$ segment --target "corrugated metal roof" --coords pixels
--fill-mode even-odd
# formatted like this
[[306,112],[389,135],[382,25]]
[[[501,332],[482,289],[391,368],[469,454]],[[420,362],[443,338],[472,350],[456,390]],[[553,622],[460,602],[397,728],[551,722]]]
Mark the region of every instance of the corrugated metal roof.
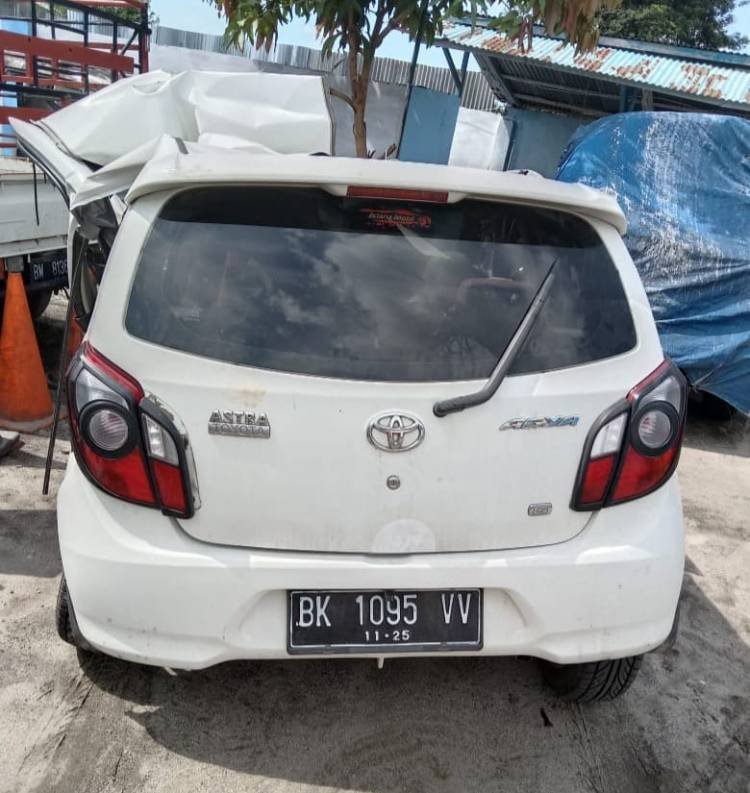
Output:
[[[445,23],[442,38],[435,42],[440,46],[475,50],[482,55],[497,56],[506,60],[521,60],[531,65],[536,64],[584,76],[638,86],[661,92],[750,111],[750,57],[745,65],[728,65],[712,63],[721,54],[705,53],[705,60],[698,58],[688,59],[664,54],[666,47],[658,46],[659,52],[647,52],[643,43],[639,43],[639,52],[603,43],[591,52],[576,55],[575,46],[556,38],[535,34],[531,50],[523,52],[516,41],[497,31],[480,24],[473,27],[465,22],[452,20]],[[685,52],[685,48],[675,48],[680,55]]]

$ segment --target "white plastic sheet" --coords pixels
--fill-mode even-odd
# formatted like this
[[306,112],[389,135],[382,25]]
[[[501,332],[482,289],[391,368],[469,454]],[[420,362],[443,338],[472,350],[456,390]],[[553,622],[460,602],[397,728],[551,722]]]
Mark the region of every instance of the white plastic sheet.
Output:
[[158,71],[121,80],[35,123],[12,121],[15,132],[28,153],[51,175],[65,194],[72,210],[96,200],[127,191],[148,162],[189,150],[232,150],[258,154],[332,153],[334,126],[321,77],[254,73],[184,72],[174,76]]
[[333,125],[321,77],[316,76],[282,75],[257,73],[184,72],[174,76],[157,71],[119,81],[37,122],[67,153],[78,159],[98,165],[105,165],[165,135],[197,142],[202,134],[229,136],[282,153],[332,152]]

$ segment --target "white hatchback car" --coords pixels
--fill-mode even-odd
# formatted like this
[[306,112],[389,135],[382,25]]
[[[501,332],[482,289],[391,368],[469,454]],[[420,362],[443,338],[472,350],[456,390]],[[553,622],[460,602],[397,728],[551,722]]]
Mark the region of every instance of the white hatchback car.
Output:
[[234,155],[188,154],[144,170],[128,196],[129,208],[114,242],[83,347],[70,368],[67,381],[74,450],[58,499],[59,536],[64,572],[57,613],[60,636],[80,647],[148,664],[193,670],[231,659],[360,656],[525,655],[542,659],[549,683],[565,698],[582,701],[613,698],[633,682],[642,654],[663,644],[675,624],[684,563],[682,510],[676,477],[686,406],[685,381],[663,354],[643,287],[622,240],[625,220],[614,198],[587,188],[523,175],[414,164],[306,156]]

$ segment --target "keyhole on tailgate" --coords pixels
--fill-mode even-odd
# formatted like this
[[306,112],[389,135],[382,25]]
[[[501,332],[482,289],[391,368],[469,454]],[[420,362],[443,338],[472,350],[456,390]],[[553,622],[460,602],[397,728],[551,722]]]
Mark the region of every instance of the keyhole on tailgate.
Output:
[[391,490],[395,490],[399,489],[401,485],[401,481],[399,477],[395,475],[392,475],[387,478],[386,483],[387,487]]

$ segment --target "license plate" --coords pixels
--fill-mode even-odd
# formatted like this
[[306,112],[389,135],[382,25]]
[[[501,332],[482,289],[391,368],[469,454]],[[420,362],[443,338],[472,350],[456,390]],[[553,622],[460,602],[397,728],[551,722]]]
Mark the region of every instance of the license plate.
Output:
[[413,590],[391,591],[375,590],[289,591],[289,620],[288,651],[293,654],[314,653],[365,653],[384,648],[390,652],[411,651],[479,650],[482,646],[482,589],[465,590]]
[[47,254],[39,254],[31,257],[30,264],[30,274],[31,280],[35,283],[53,281],[67,281],[67,262],[65,255]]

